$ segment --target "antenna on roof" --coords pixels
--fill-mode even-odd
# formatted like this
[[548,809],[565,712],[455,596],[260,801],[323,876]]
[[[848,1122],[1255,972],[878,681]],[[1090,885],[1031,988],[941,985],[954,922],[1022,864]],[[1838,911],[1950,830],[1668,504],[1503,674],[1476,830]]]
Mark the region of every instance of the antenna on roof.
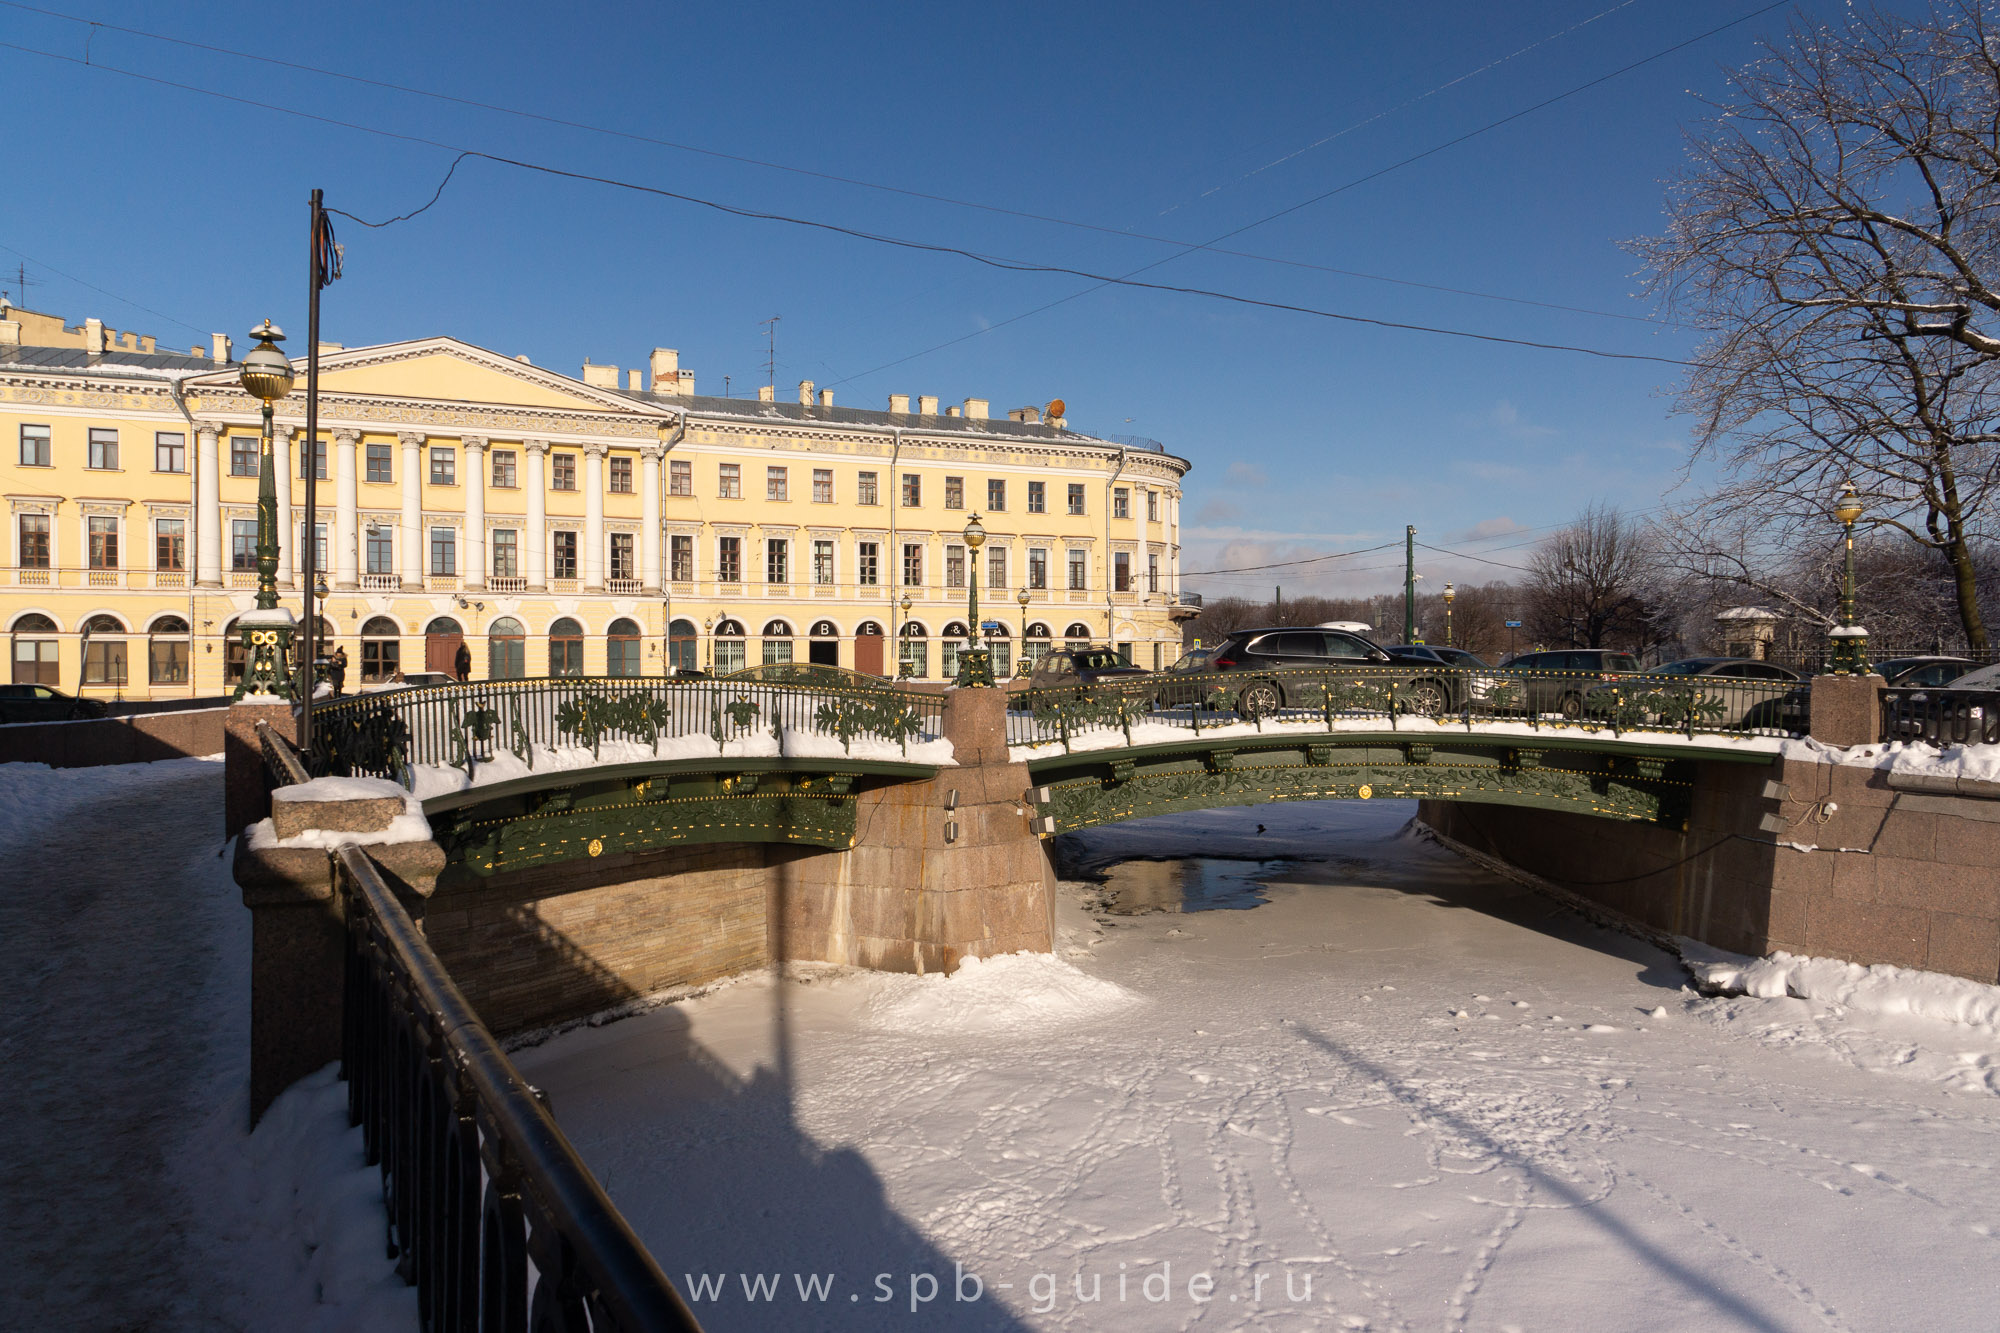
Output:
[[759,324],[767,332],[767,385],[775,390],[775,326],[780,320],[782,316],[775,315]]
[[30,279],[26,276],[24,263],[17,263],[17,272],[14,280],[16,285],[11,293],[0,291],[0,298],[6,298],[12,305],[25,306],[28,286],[44,285],[43,280]]

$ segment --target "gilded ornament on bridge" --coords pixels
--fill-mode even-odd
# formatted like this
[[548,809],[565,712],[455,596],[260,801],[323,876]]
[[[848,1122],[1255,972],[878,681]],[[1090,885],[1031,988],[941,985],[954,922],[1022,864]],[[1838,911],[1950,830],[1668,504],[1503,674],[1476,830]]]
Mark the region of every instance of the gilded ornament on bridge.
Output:
[[589,855],[594,858],[600,856],[603,850],[603,843],[601,839],[597,838],[590,839],[587,849]]
[[1373,794],[1372,787],[1365,783],[1359,786],[1357,794],[1360,799],[1365,800],[1371,799]]

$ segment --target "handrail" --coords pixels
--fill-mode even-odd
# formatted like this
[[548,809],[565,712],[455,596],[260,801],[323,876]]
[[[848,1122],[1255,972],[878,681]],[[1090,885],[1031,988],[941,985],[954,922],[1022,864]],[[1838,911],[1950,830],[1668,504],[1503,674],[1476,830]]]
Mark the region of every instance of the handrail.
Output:
[[391,1243],[403,1277],[418,1289],[420,1315],[429,1329],[700,1330],[693,1314],[451,978],[389,885],[362,849],[350,844],[335,852],[336,886],[345,899],[347,955],[341,1072],[349,1085],[349,1121],[362,1127],[367,1160],[382,1167]]

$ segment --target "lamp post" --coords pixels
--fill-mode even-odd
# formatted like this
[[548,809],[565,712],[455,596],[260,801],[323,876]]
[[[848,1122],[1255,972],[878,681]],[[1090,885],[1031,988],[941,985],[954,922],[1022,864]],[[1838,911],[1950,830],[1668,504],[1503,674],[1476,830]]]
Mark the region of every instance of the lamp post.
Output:
[[256,554],[257,582],[255,608],[238,619],[246,658],[244,674],[233,695],[239,700],[247,695],[268,695],[285,701],[295,697],[288,664],[296,623],[290,611],[279,606],[276,579],[278,544],[273,439],[273,403],[289,393],[295,378],[290,361],[276,346],[285,336],[267,319],[249,335],[259,340],[241,364],[240,380],[246,392],[262,401],[262,412]]
[[1028,621],[1028,610],[1031,600],[1031,594],[1028,588],[1024,586],[1017,591],[1016,599],[1021,611],[1021,643],[1019,661],[1019,666],[1032,667],[1028,657],[1028,643],[1027,639]]
[[1455,598],[1454,588],[1452,582],[1447,582],[1442,595],[1446,616],[1446,643],[1448,647],[1453,644],[1452,629],[1452,605]]
[[979,552],[986,539],[986,533],[976,511],[970,518],[962,535],[968,548],[968,634],[965,648],[960,653],[957,684],[963,687],[991,687],[995,685],[989,650],[981,645],[978,597]]
[[902,679],[911,677],[910,663],[901,643],[908,637],[908,618],[912,605],[912,600],[906,591],[898,603],[902,614],[902,621],[897,632],[895,650],[898,659],[897,678]]
[[1864,510],[1857,489],[1851,481],[1844,482],[1833,512],[1844,528],[1845,565],[1839,624],[1829,635],[1834,641],[1828,666],[1833,674],[1866,675],[1872,671],[1867,658],[1867,630],[1856,623],[1854,563],[1854,525]]

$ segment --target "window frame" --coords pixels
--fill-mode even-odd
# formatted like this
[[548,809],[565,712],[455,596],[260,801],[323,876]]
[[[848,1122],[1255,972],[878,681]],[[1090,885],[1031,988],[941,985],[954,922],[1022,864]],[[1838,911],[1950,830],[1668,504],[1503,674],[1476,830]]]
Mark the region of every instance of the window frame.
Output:
[[964,477],[948,475],[945,478],[945,492],[944,507],[948,510],[961,510],[965,508],[964,485]]
[[550,549],[549,578],[573,580],[580,577],[580,535],[575,529],[559,528],[549,533]]
[[991,513],[1006,512],[1006,479],[990,478],[987,482],[987,510]]
[[[19,428],[19,465],[26,467],[53,467],[53,428],[47,424],[23,422]],[[31,443],[40,446],[32,451],[40,457],[29,457]],[[30,432],[39,432],[38,436]]]
[[[153,470],[157,473],[174,474],[183,474],[187,473],[186,452],[186,437],[183,432],[155,431],[155,462]],[[167,465],[162,467],[163,458]]]
[[1088,551],[1081,548],[1067,548],[1065,552],[1066,591],[1088,591]]
[[261,450],[261,441],[259,437],[233,434],[226,437],[230,469],[229,476],[256,477],[260,474]]
[[384,441],[365,441],[363,445],[364,456],[362,480],[370,484],[394,485],[394,445]]
[[155,569],[170,572],[186,572],[186,520],[178,518],[156,518],[154,522],[155,548]]
[[1126,487],[1113,487],[1113,519],[1126,520],[1131,518],[1131,496],[1130,489]]
[[1046,514],[1046,482],[1030,480],[1028,484],[1027,512],[1033,514]]
[[916,473],[901,473],[899,493],[901,508],[922,508],[922,474]]
[[[52,515],[44,513],[21,513],[16,526],[16,546],[17,568],[50,569],[52,565],[54,542],[54,523]],[[31,531],[31,525],[39,524],[39,531]],[[32,536],[40,539],[33,543],[28,540]]]
[[88,428],[88,441],[87,470],[121,471],[119,464],[119,433],[115,428]]
[[923,579],[923,557],[926,543],[918,542],[905,542],[902,546],[902,559],[901,563],[902,581],[900,586],[920,588],[924,586]]
[[489,546],[492,569],[490,577],[499,578],[520,578],[520,534],[518,529],[496,528],[489,533]]
[[765,584],[773,586],[788,586],[790,582],[789,573],[789,538],[766,538],[766,572]]
[[449,526],[432,526],[429,530],[429,571],[432,577],[455,577],[457,573],[457,530]]
[[766,500],[776,502],[789,502],[789,468],[785,466],[767,465],[766,472]]
[[517,452],[511,449],[494,449],[489,451],[489,469],[490,485],[492,489],[518,489],[519,474]]
[[550,487],[552,491],[574,492],[578,490],[577,454],[570,452],[550,452]]
[[429,484],[435,486],[456,486],[457,450],[450,446],[430,446],[428,462],[429,470]]
[[[695,578],[695,537],[690,534],[669,534],[668,544],[669,566],[669,581],[675,583],[692,583]],[[685,565],[681,560],[685,555]]]
[[872,506],[879,506],[879,472],[872,470],[862,470],[857,473],[857,505]]
[[1072,482],[1067,484],[1066,501],[1066,515],[1071,516],[1087,516],[1085,487],[1084,483]]
[[741,465],[734,463],[720,463],[718,467],[718,499],[741,499]]
[[723,584],[740,585],[742,581],[742,537],[733,535],[719,535],[717,549],[718,556],[716,581]]
[[872,541],[857,542],[857,587],[880,587],[880,543]]
[[88,568],[95,570],[116,570],[120,568],[120,522],[119,518],[100,515],[87,515],[85,527]]
[[608,533],[607,578],[628,581],[637,578],[636,542],[634,533]]
[[620,494],[635,493],[635,476],[632,458],[628,455],[612,454],[607,459],[607,489],[609,493]]
[[835,502],[833,472],[832,468],[814,468],[812,476],[812,502],[817,503],[825,503],[830,504]]

